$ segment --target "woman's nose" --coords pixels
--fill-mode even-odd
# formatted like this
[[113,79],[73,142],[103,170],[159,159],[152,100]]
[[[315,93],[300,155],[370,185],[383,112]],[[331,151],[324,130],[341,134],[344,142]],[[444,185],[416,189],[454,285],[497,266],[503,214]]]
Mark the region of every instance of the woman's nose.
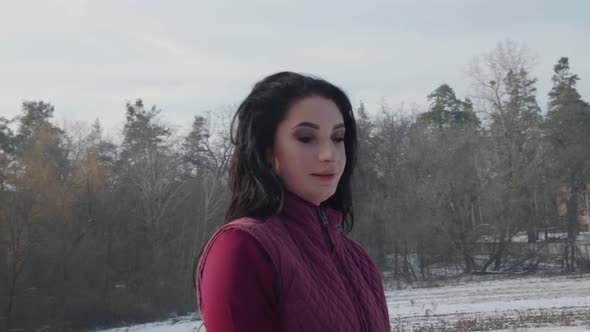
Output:
[[336,150],[334,144],[331,139],[321,144],[320,145],[319,157],[320,161],[334,161],[336,156]]

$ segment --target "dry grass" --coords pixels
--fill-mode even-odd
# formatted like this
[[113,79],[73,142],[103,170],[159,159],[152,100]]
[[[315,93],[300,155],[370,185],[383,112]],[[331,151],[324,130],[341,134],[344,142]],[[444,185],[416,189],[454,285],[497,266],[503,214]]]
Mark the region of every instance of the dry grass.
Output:
[[411,331],[415,332],[454,331],[481,331],[505,329],[535,327],[587,326],[590,328],[590,308],[561,308],[557,310],[529,310],[511,311],[492,316],[473,317],[468,314],[454,315],[446,315],[432,316],[428,319],[418,319],[408,318],[393,320],[391,323],[393,331],[398,332]]

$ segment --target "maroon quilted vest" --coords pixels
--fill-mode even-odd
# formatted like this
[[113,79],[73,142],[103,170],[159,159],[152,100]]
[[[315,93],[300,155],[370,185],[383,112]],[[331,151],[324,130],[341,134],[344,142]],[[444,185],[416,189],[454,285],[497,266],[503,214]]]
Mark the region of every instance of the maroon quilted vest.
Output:
[[363,331],[380,332],[390,331],[388,314],[381,277],[375,265],[360,245],[339,232],[342,218],[340,213],[332,209],[316,206],[287,192],[282,213],[263,222],[252,218],[241,218],[224,225],[217,230],[206,245],[197,272],[197,278],[201,279],[203,264],[216,237],[224,231],[233,228],[238,228],[247,232],[257,239],[268,254],[276,268],[279,280],[279,312],[282,331],[324,332],[328,331],[353,332]]

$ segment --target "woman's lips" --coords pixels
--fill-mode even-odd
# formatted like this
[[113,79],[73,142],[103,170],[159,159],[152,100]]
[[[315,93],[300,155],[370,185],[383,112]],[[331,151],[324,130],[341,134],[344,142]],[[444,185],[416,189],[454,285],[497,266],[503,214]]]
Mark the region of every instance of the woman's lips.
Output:
[[335,176],[336,174],[334,173],[330,173],[332,174],[313,174],[311,175],[319,179],[324,180],[332,180]]

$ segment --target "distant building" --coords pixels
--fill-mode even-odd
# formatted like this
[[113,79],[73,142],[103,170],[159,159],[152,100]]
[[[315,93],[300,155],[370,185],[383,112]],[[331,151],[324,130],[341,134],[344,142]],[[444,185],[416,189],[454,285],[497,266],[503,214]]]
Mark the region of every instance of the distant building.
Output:
[[[586,232],[590,231],[590,185],[587,185],[586,190],[578,195],[577,199],[578,211],[578,220],[579,228],[580,232]],[[567,202],[570,197],[571,193],[568,187],[564,185],[561,187],[557,196],[557,200],[558,214],[560,218],[567,218]]]

